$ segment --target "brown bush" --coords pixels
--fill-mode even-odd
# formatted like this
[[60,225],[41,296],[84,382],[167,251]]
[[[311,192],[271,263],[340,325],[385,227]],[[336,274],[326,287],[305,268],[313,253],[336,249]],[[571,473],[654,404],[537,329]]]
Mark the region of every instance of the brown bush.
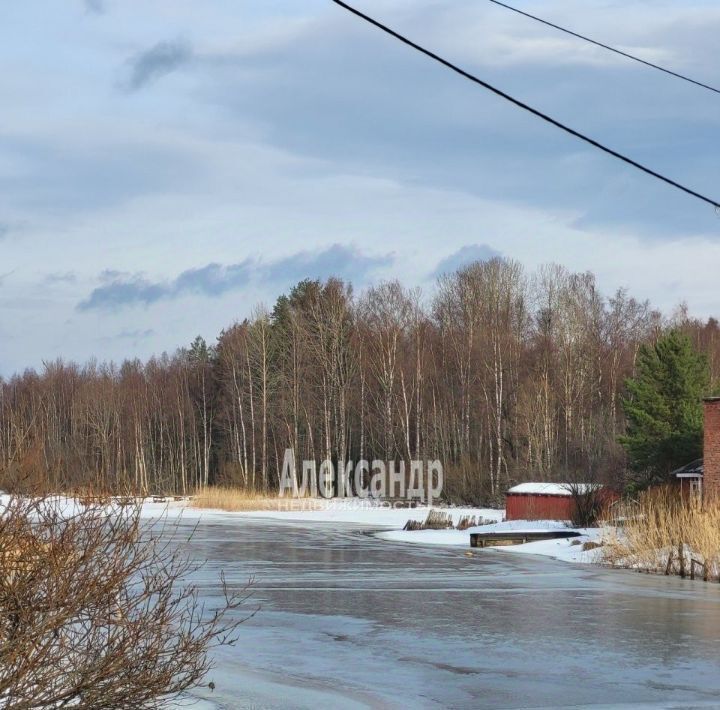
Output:
[[13,497],[0,515],[0,705],[6,708],[54,708],[67,705],[78,708],[153,708],[199,684],[210,667],[209,651],[214,645],[235,643],[237,626],[245,619],[234,613],[247,598],[247,588],[232,594],[222,579],[223,596],[216,609],[205,608],[188,577],[198,569],[177,543],[177,531],[167,521],[141,525],[139,506],[83,506],[76,503],[69,513],[65,502],[52,498],[33,499]]

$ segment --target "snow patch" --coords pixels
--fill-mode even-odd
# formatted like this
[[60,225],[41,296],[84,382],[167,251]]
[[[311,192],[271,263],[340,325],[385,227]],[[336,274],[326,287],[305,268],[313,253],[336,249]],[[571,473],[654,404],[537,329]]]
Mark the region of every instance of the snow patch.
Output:
[[483,554],[488,550],[498,550],[505,552],[529,554],[552,557],[562,561],[578,563],[599,563],[602,557],[602,549],[583,550],[583,544],[587,542],[600,543],[604,531],[599,528],[569,528],[563,521],[547,520],[533,521],[513,520],[471,528],[465,531],[449,530],[433,530],[411,531],[395,530],[376,533],[376,537],[388,541],[395,542],[466,547],[470,551],[470,534],[474,532],[533,532],[553,530],[571,530],[579,533],[579,537],[536,541],[523,544],[492,547],[477,550],[474,554]]
[[404,526],[408,520],[424,521],[431,510],[441,510],[451,516],[456,526],[462,516],[474,516],[485,520],[500,521],[504,515],[504,510],[462,507],[454,508],[443,508],[423,506],[414,508],[394,508],[375,501],[370,501],[363,499],[331,499],[323,501],[321,510],[286,510],[231,513],[227,514],[245,517],[320,523],[343,523],[363,525],[370,527],[386,527],[395,528]]
[[527,482],[512,487],[507,492],[513,494],[526,494],[545,495],[570,496],[575,492],[581,494],[585,494],[601,488],[601,484],[581,483],[556,483],[534,482]]

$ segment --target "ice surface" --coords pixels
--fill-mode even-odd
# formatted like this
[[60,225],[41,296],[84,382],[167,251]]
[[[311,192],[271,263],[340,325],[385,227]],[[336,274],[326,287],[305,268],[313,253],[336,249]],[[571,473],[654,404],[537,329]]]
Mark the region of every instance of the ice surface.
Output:
[[552,559],[493,550],[474,550],[470,558],[465,547],[396,544],[376,539],[368,526],[334,522],[322,525],[228,516],[214,521],[202,520],[192,544],[195,554],[211,561],[200,580],[209,600],[217,591],[216,576],[222,568],[232,584],[240,584],[253,572],[258,580],[254,599],[263,609],[241,628],[240,643],[216,655],[215,691],[196,694],[223,707],[552,708],[720,707],[720,676],[717,672],[717,648],[720,641],[720,591],[719,586],[557,562]]

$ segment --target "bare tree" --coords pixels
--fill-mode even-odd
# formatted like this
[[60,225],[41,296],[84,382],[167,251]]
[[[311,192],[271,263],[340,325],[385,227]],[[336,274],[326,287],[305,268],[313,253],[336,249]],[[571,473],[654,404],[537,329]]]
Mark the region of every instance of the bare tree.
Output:
[[720,382],[720,327],[716,320],[699,321],[682,306],[668,319],[622,291],[608,298],[599,293],[592,273],[575,274],[560,266],[541,267],[528,282],[518,264],[502,258],[464,265],[440,277],[426,314],[417,295],[400,282],[380,283],[355,300],[351,285],[334,278],[300,281],[269,310],[257,308],[249,319],[222,332],[215,347],[198,338],[189,348],[143,362],[73,364],[56,361],[0,381],[0,486],[5,490],[61,490],[137,491],[190,494],[196,487],[220,481],[257,489],[270,490],[277,481],[286,447],[294,452],[296,461],[330,459],[338,465],[360,458],[400,459],[427,455],[444,461],[447,489],[466,502],[490,502],[510,481],[566,479],[574,470],[587,471],[622,485],[625,454],[616,442],[626,427],[619,401],[641,344],[653,342],[669,323],[683,330],[709,358],[715,390]]

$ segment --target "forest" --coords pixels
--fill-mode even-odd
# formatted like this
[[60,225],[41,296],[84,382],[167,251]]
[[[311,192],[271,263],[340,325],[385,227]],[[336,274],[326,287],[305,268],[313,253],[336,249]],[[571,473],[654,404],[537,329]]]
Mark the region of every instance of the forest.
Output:
[[271,307],[256,306],[248,318],[229,325],[211,345],[199,337],[190,345],[143,362],[133,358],[120,363],[46,361],[40,371],[28,370],[0,381],[0,487],[6,490],[33,488],[56,492],[90,488],[100,491],[190,494],[199,487],[214,484],[232,485],[259,492],[275,492],[286,447],[293,450],[296,461],[319,461],[440,459],[445,469],[445,493],[451,501],[485,503],[496,501],[509,485],[526,480],[585,480],[625,485],[628,474],[626,455],[618,441],[627,429],[622,401],[642,344],[651,344],[670,328],[684,332],[707,359],[713,389],[720,383],[720,328],[717,321],[692,319],[683,305],[666,315],[622,289],[610,296],[600,293],[592,273],[574,273],[554,264],[528,274],[516,261],[499,258],[476,262],[439,277],[432,293],[424,294],[397,281],[383,282],[355,294],[351,284],[335,279],[301,281]]

